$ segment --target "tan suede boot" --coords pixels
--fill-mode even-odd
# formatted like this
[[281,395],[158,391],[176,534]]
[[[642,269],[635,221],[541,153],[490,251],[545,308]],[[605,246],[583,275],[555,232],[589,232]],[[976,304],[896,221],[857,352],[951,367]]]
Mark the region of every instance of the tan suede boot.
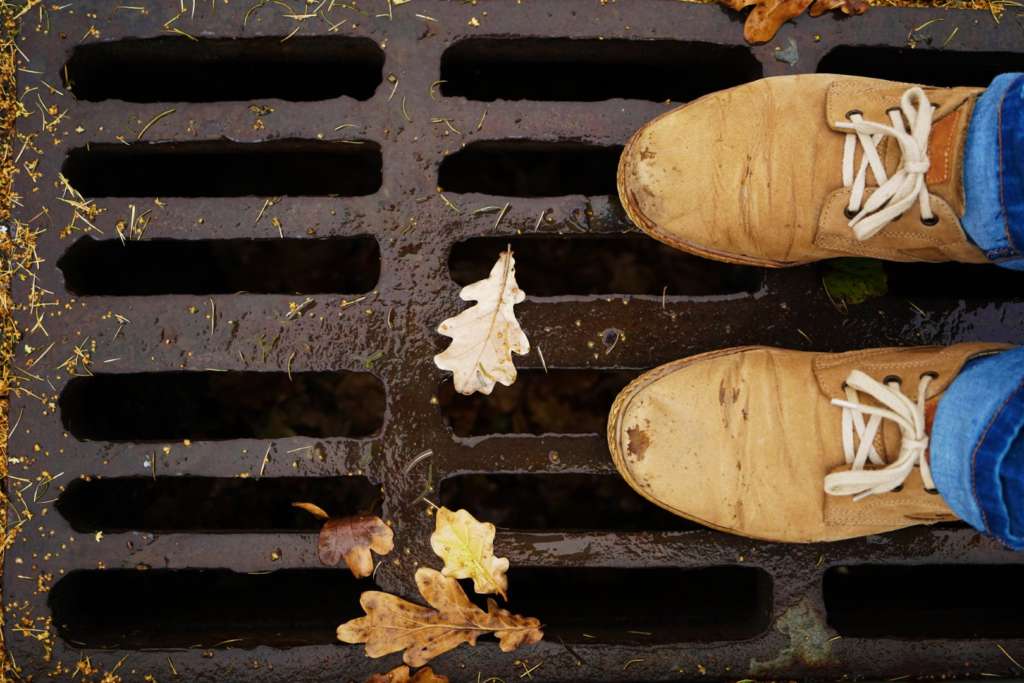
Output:
[[613,405],[608,424],[608,443],[618,471],[639,494],[669,511],[716,529],[763,540],[791,542],[833,541],[957,518],[936,491],[930,474],[927,444],[934,411],[947,387],[970,358],[1008,348],[1001,344],[971,343],[948,347],[886,348],[835,354],[802,352],[763,347],[732,348],[682,359],[645,373],[622,391]]
[[965,137],[979,88],[934,88],[857,77],[819,74],[770,78],[711,94],[654,119],[635,134],[622,154],[618,171],[618,194],[631,220],[649,235],[676,248],[710,258],[744,264],[781,267],[841,256],[864,256],[899,261],[937,261],[987,262],[982,252],[968,240],[959,222],[964,210],[962,171]]

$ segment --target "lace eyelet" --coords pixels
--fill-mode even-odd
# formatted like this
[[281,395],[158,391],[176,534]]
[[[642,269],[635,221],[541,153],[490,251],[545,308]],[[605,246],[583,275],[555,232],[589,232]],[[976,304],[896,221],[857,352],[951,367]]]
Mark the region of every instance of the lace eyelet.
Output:
[[902,109],[896,105],[885,110],[885,114],[890,114],[895,111],[896,112],[902,115]]
[[932,371],[928,371],[921,374],[920,378],[928,377],[934,380],[939,378],[939,373]]
[[843,212],[847,219],[851,220],[859,213],[856,211],[854,211],[847,207],[848,208],[844,208]]
[[929,488],[925,487],[924,490],[927,494],[934,495],[938,495],[939,493],[938,489],[936,488]]
[[889,492],[891,493],[898,493],[903,491],[904,486],[901,484],[896,487]]
[[937,215],[930,218],[925,218],[923,217],[920,219],[922,224],[929,227],[933,227],[939,223],[939,218]]
[[882,383],[886,385],[890,383],[894,382],[898,384],[902,384],[902,378],[897,375],[889,375],[884,378]]
[[845,117],[848,119],[852,119],[853,116],[858,115],[863,115],[862,111],[858,109],[852,109],[845,113]]

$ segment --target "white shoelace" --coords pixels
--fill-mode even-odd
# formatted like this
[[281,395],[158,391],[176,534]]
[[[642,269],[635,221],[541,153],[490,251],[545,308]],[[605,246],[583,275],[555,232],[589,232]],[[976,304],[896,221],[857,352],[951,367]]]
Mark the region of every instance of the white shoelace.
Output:
[[[826,493],[833,495],[853,495],[856,501],[873,494],[890,492],[902,485],[915,466],[919,465],[925,487],[930,490],[935,488],[925,456],[929,441],[926,430],[925,401],[927,388],[934,376],[930,374],[921,375],[916,403],[901,392],[898,380],[883,384],[858,370],[853,370],[845,382],[847,400],[833,399],[832,404],[843,408],[842,431],[844,455],[851,470],[827,474],[824,486]],[[888,465],[875,450],[873,443],[884,419],[894,421],[898,426],[902,437],[898,457]],[[863,392],[878,401],[883,407],[865,405],[859,401],[858,392]],[[865,470],[865,465],[868,461],[882,468]],[[854,449],[854,433],[859,440],[859,448]]]
[[[899,107],[888,110],[891,126],[863,119],[862,113],[854,111],[848,114],[849,122],[836,122],[836,128],[849,131],[845,139],[842,171],[844,187],[852,188],[846,214],[854,216],[848,223],[859,240],[869,239],[910,207],[917,199],[922,219],[927,225],[936,218],[931,210],[929,192],[924,179],[931,165],[927,153],[933,113],[933,106],[921,88],[914,86],[903,92]],[[902,153],[902,159],[899,167],[891,177],[887,176],[877,145],[886,137],[896,138]],[[875,178],[878,188],[864,201],[868,167]],[[854,168],[858,141],[863,151],[859,167],[855,175]],[[909,122],[909,132],[903,121]]]

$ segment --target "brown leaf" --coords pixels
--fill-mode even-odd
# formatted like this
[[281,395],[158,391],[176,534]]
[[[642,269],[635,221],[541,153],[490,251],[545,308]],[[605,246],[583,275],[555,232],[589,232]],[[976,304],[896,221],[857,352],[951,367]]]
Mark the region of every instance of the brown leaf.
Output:
[[857,15],[862,14],[869,8],[865,0],[815,0],[808,13],[814,18],[832,10],[839,9],[845,14],[850,15]]
[[328,566],[337,566],[343,558],[348,567],[356,577],[367,577],[373,573],[374,565],[371,550],[380,555],[387,555],[393,548],[393,531],[379,517],[366,515],[328,519],[319,533],[318,554],[321,562]]
[[304,510],[320,519],[328,519],[329,515],[321,508],[313,503],[307,502],[293,502],[291,505],[296,508]]
[[373,674],[365,683],[449,683],[448,677],[434,673],[429,666],[418,670],[415,674],[410,677],[410,667],[402,665],[384,674]]
[[510,652],[521,646],[539,642],[544,636],[538,619],[519,616],[500,608],[494,600],[488,599],[486,612],[471,603],[457,581],[429,568],[421,568],[414,574],[419,591],[430,607],[421,606],[380,591],[366,591],[359,600],[367,616],[354,619],[338,627],[337,638],[345,643],[364,643],[367,656],[375,658],[404,650],[403,662],[412,667],[422,666],[433,658],[466,642],[473,646],[480,635],[491,632],[497,637],[502,651]]
[[771,40],[775,35],[783,23],[801,14],[810,4],[812,0],[764,0],[756,5],[747,18],[744,28],[744,36],[749,43],[762,43]]

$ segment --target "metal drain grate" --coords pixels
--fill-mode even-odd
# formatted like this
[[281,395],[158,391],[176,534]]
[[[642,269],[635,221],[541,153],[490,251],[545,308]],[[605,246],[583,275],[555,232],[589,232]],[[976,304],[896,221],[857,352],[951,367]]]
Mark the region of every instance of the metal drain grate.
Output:
[[[775,45],[747,48],[735,17],[716,7],[664,1],[533,0],[522,3],[337,3],[307,21],[288,16],[279,3],[195,5],[195,16],[85,0],[28,12],[20,46],[33,59],[20,84],[52,111],[18,123],[33,140],[23,151],[19,218],[39,234],[39,285],[53,291],[16,364],[41,379],[11,405],[11,482],[34,515],[7,556],[3,577],[7,646],[22,672],[39,680],[80,660],[132,680],[357,680],[395,665],[334,641],[334,626],[358,612],[357,595],[371,584],[317,563],[315,529],[286,503],[311,498],[336,515],[376,509],[395,526],[397,547],[374,575],[378,587],[414,598],[413,568],[437,563],[426,542],[433,522],[420,496],[463,507],[502,526],[496,545],[511,559],[511,606],[545,621],[546,640],[535,648],[504,656],[493,641],[445,655],[434,668],[459,680],[518,677],[527,659],[534,679],[574,681],[711,678],[1021,674],[1000,649],[1024,656],[1019,590],[1024,560],[957,524],[823,546],[782,546],[723,535],[654,510],[616,479],[601,432],[607,403],[629,376],[687,354],[750,343],[823,350],[978,339],[1024,342],[1024,296],[1019,275],[967,266],[888,266],[890,294],[841,313],[824,296],[819,266],[772,272],[706,262],[666,250],[632,232],[612,193],[615,153],[637,126],[667,109],[664,97],[689,98],[761,76],[828,69],[927,81],[982,83],[994,72],[1024,66],[1017,25],[980,14],[880,8],[851,21],[799,19],[782,30],[777,46],[799,48],[794,68],[776,59]],[[456,397],[429,359],[445,344],[433,327],[459,309],[458,286],[479,276],[509,241],[520,255],[521,280],[531,297],[519,310],[535,352],[519,361],[522,379],[488,399]],[[90,219],[103,234],[65,231],[74,210],[61,200],[59,173],[106,211]],[[92,363],[70,379],[76,346]],[[14,282],[23,301],[32,282]],[[25,514],[16,494],[12,520]],[[434,455],[407,468],[427,448]]]

